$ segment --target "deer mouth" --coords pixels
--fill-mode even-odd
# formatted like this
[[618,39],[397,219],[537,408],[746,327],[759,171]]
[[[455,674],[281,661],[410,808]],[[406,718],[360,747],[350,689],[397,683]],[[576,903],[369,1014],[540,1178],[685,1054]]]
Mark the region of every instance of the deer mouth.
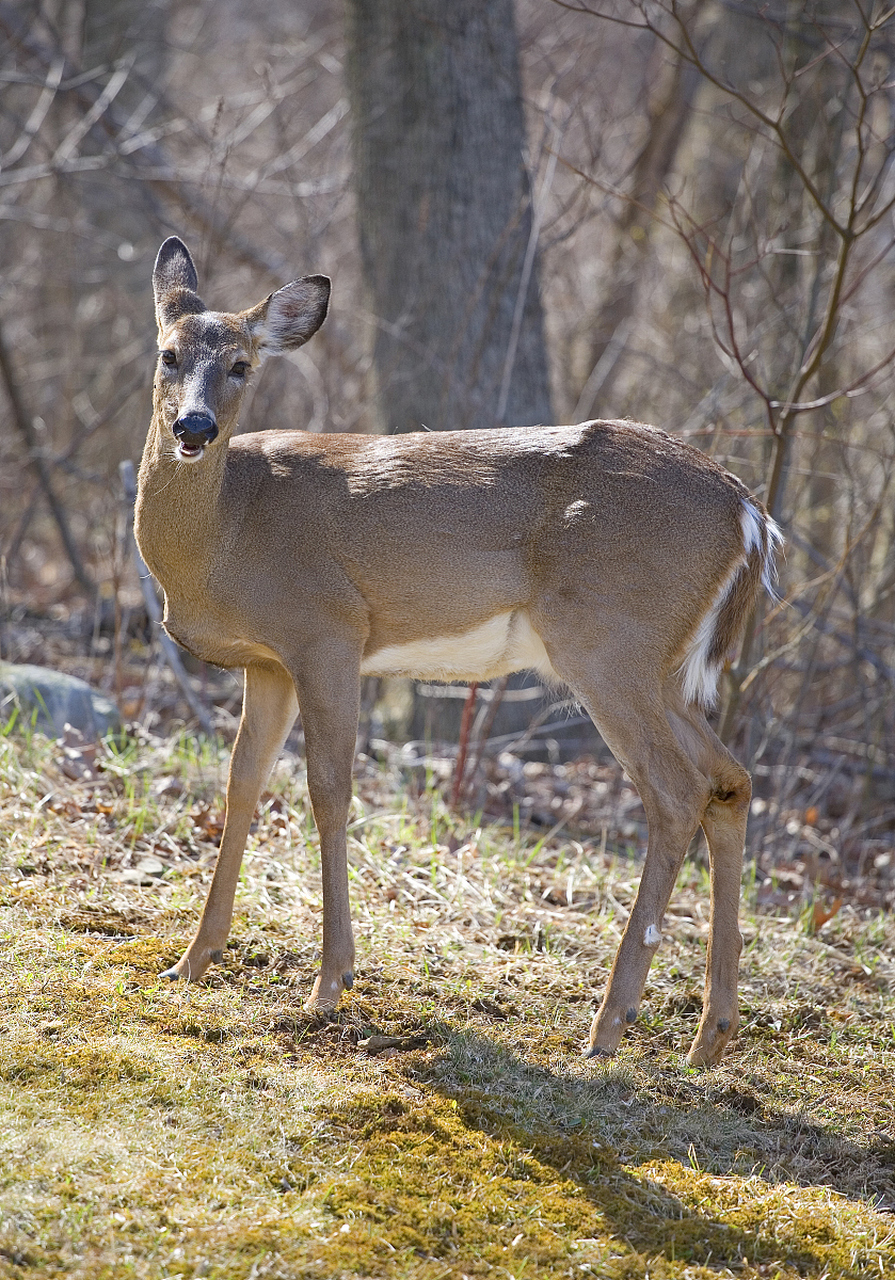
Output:
[[204,444],[189,444],[181,440],[176,444],[175,453],[179,460],[189,462],[195,461],[201,458],[204,452]]
[[197,461],[201,458],[205,448],[215,440],[218,434],[217,424],[209,414],[198,412],[190,412],[179,418],[173,425],[173,433],[177,441],[175,452],[179,460],[189,462]]

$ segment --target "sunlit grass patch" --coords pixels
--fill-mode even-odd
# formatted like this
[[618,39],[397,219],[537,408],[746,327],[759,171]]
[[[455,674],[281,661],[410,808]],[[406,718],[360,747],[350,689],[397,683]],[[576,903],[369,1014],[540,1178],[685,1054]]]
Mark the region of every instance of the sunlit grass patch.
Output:
[[[287,1084],[252,1071],[251,1064],[198,1038],[170,1042],[142,1033],[85,1045],[56,1043],[30,1051],[27,1064],[4,1061],[2,1077],[4,1111],[10,1122],[4,1126],[2,1205],[6,1254],[32,1258],[30,1268],[16,1274],[125,1274],[131,1261],[137,1274],[194,1274],[171,1266],[178,1254],[193,1257],[204,1233],[217,1233],[226,1222],[238,1223],[237,1236],[278,1215],[277,1178],[284,1159],[283,1121],[287,1116],[300,1130],[309,1106],[328,1083],[320,1071],[306,1081],[293,1071]],[[31,1100],[27,1110],[18,1103],[23,1093]]]
[[684,869],[639,1018],[612,1064],[586,1063],[579,1054],[635,891],[639,867],[619,850],[451,815],[437,793],[402,790],[393,774],[364,766],[350,825],[351,882],[359,949],[357,984],[337,1017],[325,1023],[302,1012],[319,950],[319,850],[298,765],[286,760],[275,773],[251,835],[225,960],[195,987],[158,981],[190,935],[214,861],[227,752],[144,741],[105,748],[92,779],[66,779],[55,747],[38,738],[0,743],[0,1275],[20,1277],[347,1277],[668,1277],[884,1277],[895,1272],[895,1065],[892,922],[843,910],[817,934],[744,905],[743,1026],[736,1048],[715,1071],[691,1071],[683,1058],[698,1017],[707,931],[705,873]]

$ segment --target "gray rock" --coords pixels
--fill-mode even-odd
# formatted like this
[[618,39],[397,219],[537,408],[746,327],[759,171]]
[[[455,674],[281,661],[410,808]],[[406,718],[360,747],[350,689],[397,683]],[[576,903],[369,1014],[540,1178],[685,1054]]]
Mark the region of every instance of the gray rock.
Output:
[[122,730],[122,720],[116,705],[84,681],[53,670],[31,665],[0,662],[0,723],[6,724],[15,713],[18,723],[52,737],[61,737],[67,722],[87,738],[97,738]]

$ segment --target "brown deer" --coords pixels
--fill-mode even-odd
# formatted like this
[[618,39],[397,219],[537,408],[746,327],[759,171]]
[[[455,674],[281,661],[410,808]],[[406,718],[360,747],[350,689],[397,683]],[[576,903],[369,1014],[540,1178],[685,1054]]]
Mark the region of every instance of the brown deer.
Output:
[[331,285],[323,275],[297,279],[249,310],[234,314],[206,310],[189,250],[173,236],[160,247],[153,278],[160,351],[154,386],[154,411],[139,474],[136,533],[145,560],[165,590],[165,628],[181,645],[206,662],[245,670],[244,702],[227,783],[225,827],[213,879],[195,937],[166,977],[196,980],[223,955],[246,837],[261,790],[300,707],[306,744],[308,788],[322,848],[323,959],[307,1008],[328,1011],[353,982],[354,951],[345,847],[362,676],[372,673],[480,681],[528,667],[573,691],[640,792],[648,820],[648,846],[641,882],[590,1037],[589,1055],[614,1053],[626,1025],[635,1020],[667,905],[689,842],[701,824],[707,838],[711,867],[711,920],[703,1012],[689,1062],[715,1063],[737,1030],[738,904],[751,778],[713,733],[704,714],[715,698],[719,676],[763,585],[770,588],[779,533],[758,500],[714,461],[660,430],[626,422],[382,436],[312,434],[290,429],[235,435],[247,381],[267,357],[303,345],[325,319]]

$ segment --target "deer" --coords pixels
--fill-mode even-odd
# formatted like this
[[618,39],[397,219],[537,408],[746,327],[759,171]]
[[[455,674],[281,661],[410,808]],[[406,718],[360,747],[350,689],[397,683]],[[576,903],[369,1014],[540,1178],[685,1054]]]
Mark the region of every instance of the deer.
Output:
[[151,421],[139,471],[134,531],[143,557],[165,593],[164,627],[175,641],[206,663],[245,670],[242,711],[227,774],[225,822],[215,869],[195,934],[165,979],[196,981],[224,957],[245,841],[263,788],[300,709],[305,744],[308,793],[319,837],[322,874],[322,950],[306,1011],[330,1016],[354,980],[355,952],[349,899],[347,829],[363,676],[397,676],[477,682],[526,669],[573,693],[638,791],[647,817],[647,846],[639,885],[585,1049],[586,1056],[612,1055],[638,1013],[670,897],[691,840],[701,826],[708,845],[711,902],[703,1008],[688,1062],[702,1067],[717,1063],[738,1029],[739,903],[751,779],[708,723],[723,672],[763,591],[773,592],[781,533],[757,497],[714,460],[670,433],[628,421],[384,435],[307,432],[287,426],[238,435],[239,411],[251,379],[267,358],[299,348],[320,328],[329,309],[330,280],[319,274],[295,279],[246,311],[210,311],[199,297],[197,269],[184,242],[170,236],[159,249],[152,277],[159,342]]

